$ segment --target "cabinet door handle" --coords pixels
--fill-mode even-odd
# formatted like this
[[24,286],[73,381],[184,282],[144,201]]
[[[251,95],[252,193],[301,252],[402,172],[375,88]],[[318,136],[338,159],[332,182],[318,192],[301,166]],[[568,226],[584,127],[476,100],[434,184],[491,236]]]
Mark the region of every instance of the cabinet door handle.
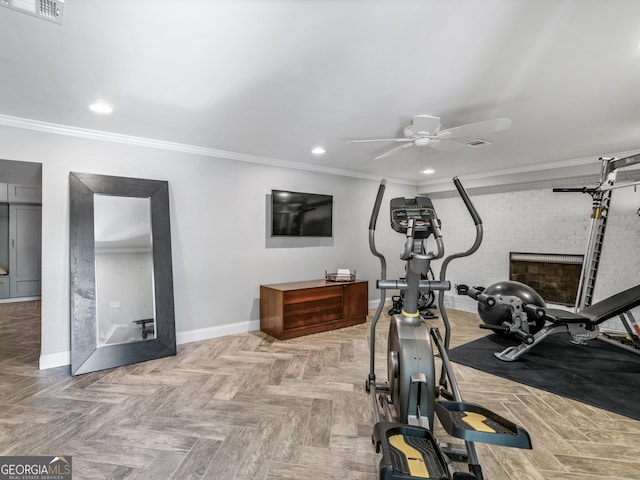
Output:
[[12,238],[11,241],[11,247],[15,249],[15,239]]

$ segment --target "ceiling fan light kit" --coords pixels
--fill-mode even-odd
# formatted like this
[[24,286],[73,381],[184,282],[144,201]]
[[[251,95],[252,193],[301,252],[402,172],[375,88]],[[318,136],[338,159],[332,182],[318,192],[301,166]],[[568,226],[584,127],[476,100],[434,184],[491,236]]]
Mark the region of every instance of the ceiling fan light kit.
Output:
[[412,123],[403,129],[404,138],[367,139],[363,140],[350,140],[350,143],[361,143],[387,141],[402,142],[403,144],[377,156],[376,160],[389,156],[398,151],[414,145],[420,147],[426,146],[441,151],[457,151],[463,149],[467,146],[478,147],[491,144],[489,141],[479,138],[479,136],[497,132],[510,128],[512,121],[508,118],[500,118],[468,124],[441,130],[440,118],[428,115],[417,115],[412,118]]

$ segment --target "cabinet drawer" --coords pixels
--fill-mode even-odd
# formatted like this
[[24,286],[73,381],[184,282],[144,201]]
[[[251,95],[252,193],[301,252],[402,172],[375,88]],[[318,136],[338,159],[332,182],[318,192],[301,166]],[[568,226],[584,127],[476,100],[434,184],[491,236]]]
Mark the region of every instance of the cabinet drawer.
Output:
[[331,287],[317,288],[312,288],[288,291],[284,292],[283,302],[285,305],[313,301],[317,301],[328,300],[337,297],[342,298],[343,291],[343,287],[339,286],[329,286]]
[[340,319],[343,311],[342,296],[334,296],[336,295],[325,298],[303,302],[285,304],[283,314],[283,329],[288,329],[332,321]]

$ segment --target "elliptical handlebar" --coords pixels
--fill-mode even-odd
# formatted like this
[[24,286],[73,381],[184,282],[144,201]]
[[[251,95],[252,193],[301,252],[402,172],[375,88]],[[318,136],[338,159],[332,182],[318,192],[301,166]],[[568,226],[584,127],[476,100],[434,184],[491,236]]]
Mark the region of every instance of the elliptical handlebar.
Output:
[[438,220],[435,216],[431,226],[436,244],[437,249],[436,253],[421,254],[413,251],[414,241],[414,223],[413,219],[410,219],[407,227],[406,239],[403,252],[400,257],[404,261],[414,259],[428,261],[441,258],[443,257],[445,252],[441,232],[438,225]]
[[378,216],[385,190],[386,186],[386,179],[382,179],[378,189],[378,191],[371,216],[369,224],[369,230],[375,230]]
[[375,230],[380,208],[386,187],[386,179],[382,179],[379,186],[369,224],[369,242],[370,250],[374,256],[378,257],[381,263],[381,278],[386,279],[386,260],[383,254],[378,251],[375,244]]
[[470,199],[466,191],[462,185],[458,177],[453,177],[453,182],[457,190],[473,220],[475,225],[481,225],[482,221],[478,213]]
[[[469,213],[473,220],[476,228],[476,236],[473,244],[467,251],[452,254],[448,256],[443,260],[440,271],[440,281],[446,280],[446,273],[449,263],[455,259],[469,256],[478,250],[481,244],[483,237],[483,230],[482,221],[480,217],[458,177],[456,175],[452,180]],[[446,312],[444,304],[444,291],[440,291],[438,297],[438,307],[441,312],[442,317],[445,327],[445,336],[444,347],[448,352],[451,334],[450,329],[450,324]]]
[[434,211],[433,214],[433,220],[431,226],[436,244],[437,248],[437,251],[435,255],[431,255],[428,259],[439,259],[443,257],[445,253],[444,244],[442,237],[442,234],[440,228],[440,223]]
[[[379,186],[369,224],[369,244],[372,254],[380,260],[381,268],[381,279],[386,279],[386,259],[382,253],[377,250],[375,243],[375,230],[380,208],[386,187],[386,179],[382,179]],[[380,317],[386,301],[386,288],[380,288],[380,300],[375,314],[370,327],[371,331],[370,358],[370,370],[366,386],[368,392],[373,384],[374,391],[375,389],[375,331],[377,322]]]
[[410,260],[414,254],[413,252],[414,236],[413,232],[414,228],[414,223],[413,219],[408,219],[408,225],[406,231],[406,238],[404,248],[402,253],[399,257],[403,260]]

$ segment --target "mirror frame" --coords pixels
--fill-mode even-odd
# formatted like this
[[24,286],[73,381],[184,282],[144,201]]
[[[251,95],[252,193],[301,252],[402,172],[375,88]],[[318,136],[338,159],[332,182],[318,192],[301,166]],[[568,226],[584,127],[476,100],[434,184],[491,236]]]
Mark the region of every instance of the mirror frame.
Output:
[[[77,375],[169,356],[176,355],[176,343],[168,185],[167,181],[141,179],[72,172],[69,174],[70,188],[70,240],[71,354],[71,375]],[[154,302],[155,306],[156,338],[121,344],[97,346],[95,263],[94,217],[94,194],[131,197],[149,198],[151,206],[151,223],[153,254]]]

